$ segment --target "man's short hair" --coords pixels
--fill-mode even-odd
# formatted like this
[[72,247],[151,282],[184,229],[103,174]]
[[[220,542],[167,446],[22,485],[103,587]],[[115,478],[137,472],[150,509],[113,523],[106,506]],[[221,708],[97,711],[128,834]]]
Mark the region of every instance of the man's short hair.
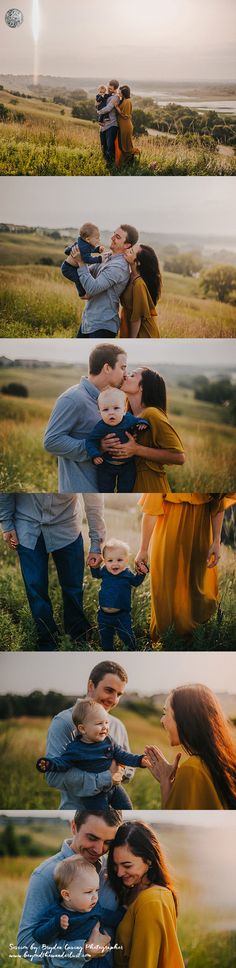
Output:
[[128,681],[128,676],[124,668],[114,661],[110,660],[106,660],[99,663],[94,667],[89,675],[89,680],[91,680],[93,684],[96,688],[100,681],[108,674],[112,674],[118,676],[122,682],[126,684]]
[[123,224],[119,227],[126,233],[126,241],[132,246],[137,243],[138,239],[138,232],[136,228],[128,224]]
[[106,825],[112,828],[115,827],[119,827],[122,822],[122,812],[114,809],[110,805],[102,810],[90,809],[79,810],[75,812],[74,821],[77,833],[81,828],[87,821],[89,817],[98,817],[103,820]]
[[98,345],[91,351],[89,358],[89,374],[94,376],[99,375],[103,368],[107,362],[111,368],[114,369],[116,365],[119,356],[124,354],[124,350],[119,345],[107,344]]
[[109,86],[112,86],[116,91],[119,87],[119,81],[115,79],[111,79],[109,82]]
[[82,239],[85,240],[92,235],[94,231],[98,232],[99,234],[99,227],[92,223],[87,222],[89,223],[84,223],[81,227],[79,231],[79,234]]

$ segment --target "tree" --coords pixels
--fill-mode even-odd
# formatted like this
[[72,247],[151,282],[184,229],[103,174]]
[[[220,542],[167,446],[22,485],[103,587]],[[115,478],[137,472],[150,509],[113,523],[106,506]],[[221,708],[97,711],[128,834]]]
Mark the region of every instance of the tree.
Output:
[[236,288],[236,267],[229,265],[218,265],[203,271],[200,282],[201,287],[205,296],[211,296],[217,299],[221,302],[230,302],[232,293]]
[[9,112],[5,105],[1,102],[0,103],[0,121],[7,121],[9,116]]
[[165,258],[163,267],[165,271],[170,272],[176,273],[182,275],[192,277],[201,270],[202,266],[202,261],[201,257],[198,253],[190,252],[175,255]]
[[2,394],[19,397],[25,398],[28,397],[28,391],[26,387],[22,384],[18,383],[11,383],[4,386],[3,386],[1,390]]

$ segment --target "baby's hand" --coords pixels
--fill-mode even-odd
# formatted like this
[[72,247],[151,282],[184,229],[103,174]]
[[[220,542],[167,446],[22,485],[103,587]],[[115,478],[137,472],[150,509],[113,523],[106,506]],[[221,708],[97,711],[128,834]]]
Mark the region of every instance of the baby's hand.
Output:
[[137,424],[136,426],[138,430],[142,431],[147,429],[147,426],[142,423],[143,424]]
[[146,768],[148,765],[148,759],[146,755],[145,757],[145,753],[142,757],[141,764],[140,764],[142,768]]
[[93,463],[97,465],[99,465],[103,463],[103,457],[101,456],[95,456],[97,457],[93,458]]
[[66,915],[62,915],[60,918],[60,926],[63,930],[67,930],[67,929],[69,925],[69,917]]
[[99,248],[99,252],[102,253],[105,251],[105,247],[102,245],[100,245]]

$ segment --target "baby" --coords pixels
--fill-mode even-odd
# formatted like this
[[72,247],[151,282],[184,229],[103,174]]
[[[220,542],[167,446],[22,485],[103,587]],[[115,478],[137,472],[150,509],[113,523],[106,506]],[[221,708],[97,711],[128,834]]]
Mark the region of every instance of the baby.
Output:
[[[95,865],[82,858],[73,856],[61,861],[55,867],[53,876],[58,893],[58,897],[43,913],[34,932],[34,938],[36,942],[50,946],[62,938],[68,942],[67,957],[70,957],[70,941],[78,941],[82,938],[85,942],[89,940],[92,931],[98,920],[100,924],[100,930],[115,929],[124,915],[125,909],[120,906],[115,910],[104,908],[100,905],[98,897],[99,887],[99,877]],[[94,968],[107,964],[106,956],[92,959]]]
[[111,433],[113,427],[121,443],[129,442],[125,431],[144,430],[150,426],[147,421],[126,411],[126,395],[121,389],[109,387],[99,394],[97,402],[102,419],[96,424],[93,431],[86,439],[86,447],[87,453],[92,459],[97,468],[98,491],[112,493],[115,489],[119,492],[132,492],[135,483],[136,469],[134,457],[124,458],[106,452],[102,453],[100,447],[101,439]]
[[[72,718],[76,728],[76,735],[74,740],[70,742],[60,756],[47,758],[39,758],[36,765],[38,770],[45,773],[51,770],[62,771],[67,771],[74,767],[91,774],[104,773],[104,782],[101,776],[101,792],[93,796],[81,797],[80,806],[89,809],[105,809],[109,804],[118,809],[132,809],[132,804],[126,793],[116,780],[116,774],[112,775],[110,771],[113,759],[117,764],[142,767],[146,766],[144,754],[136,755],[128,752],[114,742],[108,734],[109,722],[106,711],[103,706],[92,699],[88,698],[84,700],[78,700],[73,708]],[[109,778],[106,771],[109,771]]]
[[[99,111],[106,106],[107,102],[109,99],[110,95],[105,85],[100,85],[97,92],[96,97],[96,105],[97,111]],[[103,114],[102,119],[98,118],[100,126],[104,121],[109,119],[109,114],[107,113],[108,114]]]
[[103,556],[104,566],[95,568],[91,567],[92,578],[101,578],[101,586],[99,594],[99,600],[98,623],[103,651],[110,651],[114,649],[114,636],[116,632],[129,650],[136,651],[136,641],[132,626],[131,607],[131,593],[132,587],[137,587],[143,582],[148,569],[142,574],[134,574],[128,566],[130,551],[128,544],[115,539],[111,539],[103,546]]
[[[102,254],[104,251],[104,247],[100,243],[100,235],[99,228],[91,223],[86,223],[81,226],[78,239],[71,245],[65,248],[65,254],[70,256],[73,245],[77,245],[79,248],[83,262],[89,265],[96,265],[102,263]],[[80,295],[82,296],[86,293],[78,278],[78,285],[77,287]]]

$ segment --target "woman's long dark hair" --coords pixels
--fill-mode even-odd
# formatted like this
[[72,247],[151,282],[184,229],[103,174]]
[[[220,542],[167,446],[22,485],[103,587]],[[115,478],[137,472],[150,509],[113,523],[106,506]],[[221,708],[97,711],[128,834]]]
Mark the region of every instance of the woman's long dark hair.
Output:
[[137,254],[136,265],[139,273],[146,285],[148,289],[155,306],[160,297],[162,286],[162,279],[158,259],[153,248],[147,245],[141,244],[139,252]]
[[152,828],[142,821],[132,821],[121,824],[118,828],[114,839],[111,843],[109,850],[108,861],[108,876],[112,887],[120,900],[123,901],[127,893],[127,889],[122,883],[122,879],[118,877],[115,870],[114,853],[115,848],[126,844],[133,855],[141,858],[144,862],[149,864],[147,875],[150,885],[156,885],[168,888],[172,893],[177,914],[177,899],[176,895],[161,847]]
[[121,85],[119,89],[122,95],[122,101],[125,99],[130,98],[131,93],[130,88],[128,85]]
[[142,397],[141,402],[147,407],[156,407],[166,413],[167,409],[167,402],[165,381],[157,371],[148,368],[142,371],[141,383],[142,389]]
[[236,746],[232,739],[229,727],[218,702],[212,691],[205,686],[197,685],[178,687],[171,694],[171,703],[181,744],[188,753],[199,756],[208,768],[219,797],[223,804],[230,809],[236,809]]

